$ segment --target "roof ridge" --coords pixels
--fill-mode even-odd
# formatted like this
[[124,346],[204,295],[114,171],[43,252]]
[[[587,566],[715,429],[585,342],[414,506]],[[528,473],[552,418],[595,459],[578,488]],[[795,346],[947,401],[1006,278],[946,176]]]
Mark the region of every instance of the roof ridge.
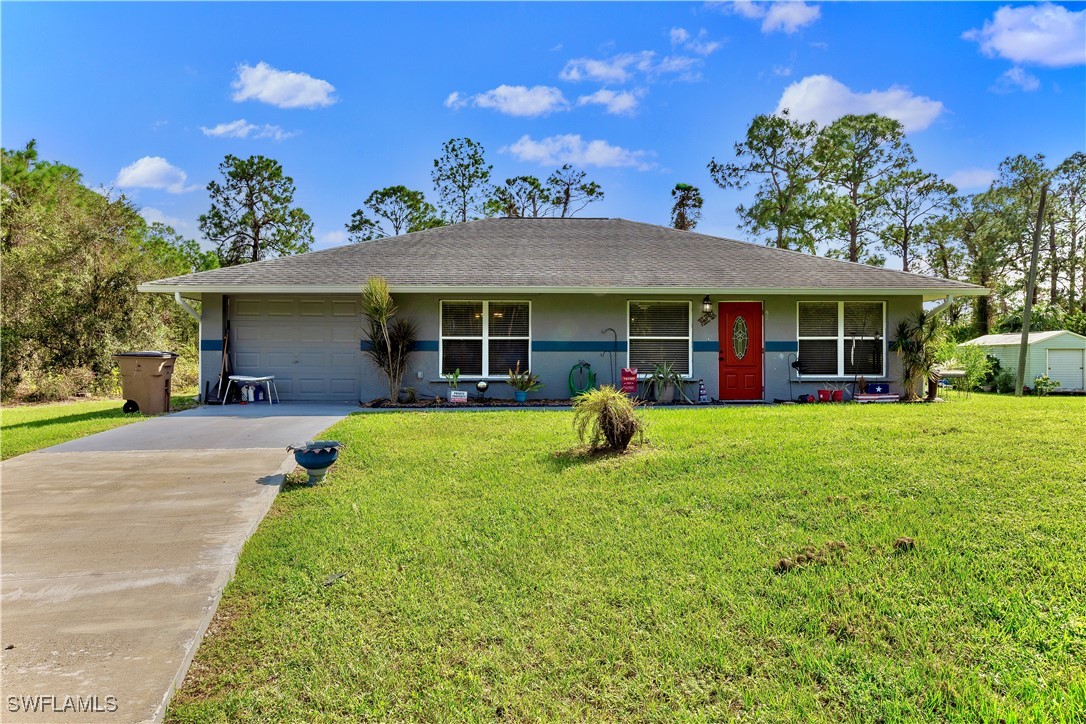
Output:
[[944,278],[872,265],[813,254],[801,251],[773,246],[727,237],[715,236],[691,230],[682,230],[671,227],[645,222],[616,218],[616,221],[653,227],[682,234],[690,234],[709,239],[726,241],[772,252],[784,252],[810,259],[816,259],[831,263],[836,263],[914,277],[925,280],[938,279]]

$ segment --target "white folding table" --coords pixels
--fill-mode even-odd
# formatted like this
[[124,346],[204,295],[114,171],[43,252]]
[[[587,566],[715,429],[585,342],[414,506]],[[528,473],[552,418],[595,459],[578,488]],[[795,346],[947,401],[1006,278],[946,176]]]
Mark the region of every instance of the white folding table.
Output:
[[274,375],[260,376],[230,375],[228,378],[228,384],[226,390],[223,395],[221,404],[225,404],[228,397],[229,390],[231,385],[236,382],[241,387],[248,384],[258,384],[262,383],[267,384],[268,395],[268,400],[269,404],[273,404],[272,397],[272,392],[274,389],[275,399],[275,403],[279,403],[279,398]]

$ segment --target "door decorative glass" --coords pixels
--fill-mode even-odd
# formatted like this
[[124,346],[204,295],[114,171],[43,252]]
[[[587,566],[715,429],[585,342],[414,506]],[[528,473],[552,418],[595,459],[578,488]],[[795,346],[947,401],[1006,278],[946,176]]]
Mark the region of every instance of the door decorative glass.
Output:
[[746,322],[742,316],[737,316],[733,325],[732,336],[733,351],[737,360],[742,360],[745,356],[748,348],[749,334]]

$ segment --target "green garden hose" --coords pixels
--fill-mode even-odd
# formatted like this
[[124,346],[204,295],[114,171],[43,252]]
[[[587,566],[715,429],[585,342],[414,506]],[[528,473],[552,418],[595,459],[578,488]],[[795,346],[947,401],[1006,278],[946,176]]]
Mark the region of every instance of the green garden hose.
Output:
[[[569,390],[571,398],[576,397],[592,389],[596,386],[596,375],[592,372],[590,364],[582,360],[571,369],[569,376]],[[575,381],[575,377],[579,371],[585,371],[585,387],[578,387]]]

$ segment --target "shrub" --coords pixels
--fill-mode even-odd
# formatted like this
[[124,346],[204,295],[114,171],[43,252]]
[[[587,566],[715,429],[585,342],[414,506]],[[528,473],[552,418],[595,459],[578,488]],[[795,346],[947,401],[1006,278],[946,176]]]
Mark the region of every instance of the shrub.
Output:
[[613,386],[605,385],[599,388],[590,390],[576,398],[574,405],[574,427],[582,443],[588,441],[594,450],[606,447],[618,452],[625,451],[636,434],[643,433],[643,423],[636,413],[636,403]]
[[1046,396],[1053,390],[1060,386],[1060,381],[1053,380],[1047,375],[1041,375],[1035,378],[1033,388],[1035,393],[1039,396]]
[[992,367],[993,359],[998,365],[998,360],[985,352],[983,347],[975,345],[960,345],[950,340],[946,339],[937,346],[936,358],[939,365],[947,369],[961,370],[965,372],[964,384],[966,389],[975,389],[986,383],[991,384],[989,377]]
[[997,392],[1005,394],[1014,392],[1016,384],[1016,375],[1008,369],[1002,369],[995,378],[994,383]]

